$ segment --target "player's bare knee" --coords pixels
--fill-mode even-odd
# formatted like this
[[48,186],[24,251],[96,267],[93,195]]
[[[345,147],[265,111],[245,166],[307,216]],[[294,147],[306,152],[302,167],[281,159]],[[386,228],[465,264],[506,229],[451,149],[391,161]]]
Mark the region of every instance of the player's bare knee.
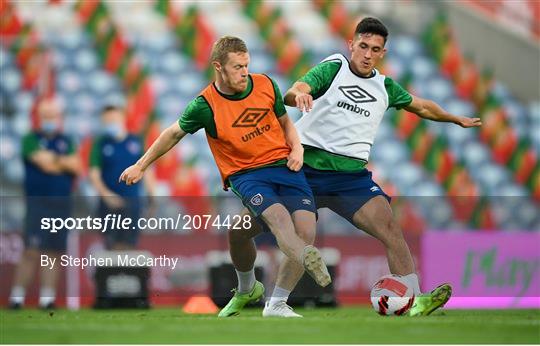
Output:
[[239,244],[244,243],[248,241],[253,237],[249,231],[250,230],[239,229],[235,229],[237,230],[230,230],[228,231],[228,235],[229,243],[233,245],[235,244]]
[[380,223],[381,224],[377,227],[377,231],[374,236],[378,239],[387,247],[393,247],[398,246],[403,240],[403,235],[400,227],[398,223],[393,219],[389,219],[384,222]]
[[306,244],[313,244],[315,240],[316,234],[316,218],[314,213],[306,210],[296,210],[291,216],[293,221],[296,233]]
[[272,231],[273,232],[277,229],[283,229],[291,225],[291,218],[289,214],[285,208],[281,206],[275,206],[277,207],[272,206],[265,211],[262,215],[263,220],[264,220]]
[[386,222],[385,233],[390,235],[393,238],[402,236],[402,232],[400,227],[398,223],[393,219],[391,219]]
[[242,229],[229,229],[228,234],[229,243],[232,244],[234,244],[245,241],[245,234],[246,232]]
[[[252,222],[250,222],[250,228],[241,227],[243,228],[230,228],[227,233],[228,233],[229,243],[234,244],[249,241],[250,239],[263,232],[263,230],[259,223],[252,218]],[[249,213],[244,215],[250,215]]]
[[297,235],[307,244],[313,245],[312,244],[314,243],[316,235],[315,228],[313,227],[297,227],[296,230]]

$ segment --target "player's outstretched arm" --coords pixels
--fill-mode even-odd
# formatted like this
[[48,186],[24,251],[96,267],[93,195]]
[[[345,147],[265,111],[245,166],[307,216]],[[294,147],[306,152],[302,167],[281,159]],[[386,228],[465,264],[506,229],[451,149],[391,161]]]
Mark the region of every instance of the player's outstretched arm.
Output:
[[311,89],[310,85],[304,82],[296,82],[286,93],[284,97],[284,103],[289,106],[293,107],[297,107],[300,111],[305,112],[310,112],[313,106],[313,98],[310,93]]
[[481,118],[472,118],[454,115],[447,112],[440,106],[436,103],[430,100],[423,99],[417,96],[413,96],[412,102],[408,106],[404,107],[407,111],[414,113],[423,118],[430,120],[441,122],[450,122],[458,125],[464,128],[477,127],[482,125]]
[[175,122],[161,133],[157,139],[140,159],[133,165],[129,167],[123,172],[119,178],[119,182],[124,182],[128,185],[134,184],[141,180],[144,174],[144,172],[153,162],[166,153],[183,138],[187,134],[180,128],[179,123]]
[[304,150],[301,144],[299,136],[293,123],[287,114],[285,114],[278,118],[281,126],[284,132],[286,141],[290,147],[291,151],[287,159],[287,166],[290,170],[295,171],[299,171],[303,164],[303,156]]

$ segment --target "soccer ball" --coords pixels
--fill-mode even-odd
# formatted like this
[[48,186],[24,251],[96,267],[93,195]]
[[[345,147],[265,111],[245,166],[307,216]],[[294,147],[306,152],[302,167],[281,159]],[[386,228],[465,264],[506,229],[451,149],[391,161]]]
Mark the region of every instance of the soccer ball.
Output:
[[373,285],[371,292],[371,300],[374,310],[381,315],[403,315],[412,307],[415,297],[412,289],[400,276],[394,275],[385,275]]

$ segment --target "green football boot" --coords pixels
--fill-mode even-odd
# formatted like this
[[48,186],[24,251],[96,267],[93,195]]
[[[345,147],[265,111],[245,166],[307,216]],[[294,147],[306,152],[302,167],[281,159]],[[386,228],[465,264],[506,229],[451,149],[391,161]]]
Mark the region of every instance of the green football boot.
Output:
[[262,283],[258,281],[256,281],[251,291],[246,293],[240,293],[235,289],[231,290],[236,293],[234,295],[226,306],[219,312],[218,317],[229,317],[238,315],[245,305],[251,303],[255,303],[261,300],[264,295],[265,289]]
[[426,316],[430,314],[437,309],[443,307],[447,303],[451,296],[452,292],[452,288],[449,284],[445,283],[437,287],[429,293],[422,294],[415,298],[414,304],[407,314],[410,316]]

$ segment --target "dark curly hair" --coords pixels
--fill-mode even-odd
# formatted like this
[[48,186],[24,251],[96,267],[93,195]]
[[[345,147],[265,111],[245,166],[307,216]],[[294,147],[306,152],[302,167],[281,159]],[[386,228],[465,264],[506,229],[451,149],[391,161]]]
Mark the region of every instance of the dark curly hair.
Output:
[[386,43],[388,35],[388,31],[386,27],[379,19],[372,17],[366,17],[359,22],[355,30],[355,36],[360,34],[364,34],[366,33],[379,35],[384,38],[384,43]]

